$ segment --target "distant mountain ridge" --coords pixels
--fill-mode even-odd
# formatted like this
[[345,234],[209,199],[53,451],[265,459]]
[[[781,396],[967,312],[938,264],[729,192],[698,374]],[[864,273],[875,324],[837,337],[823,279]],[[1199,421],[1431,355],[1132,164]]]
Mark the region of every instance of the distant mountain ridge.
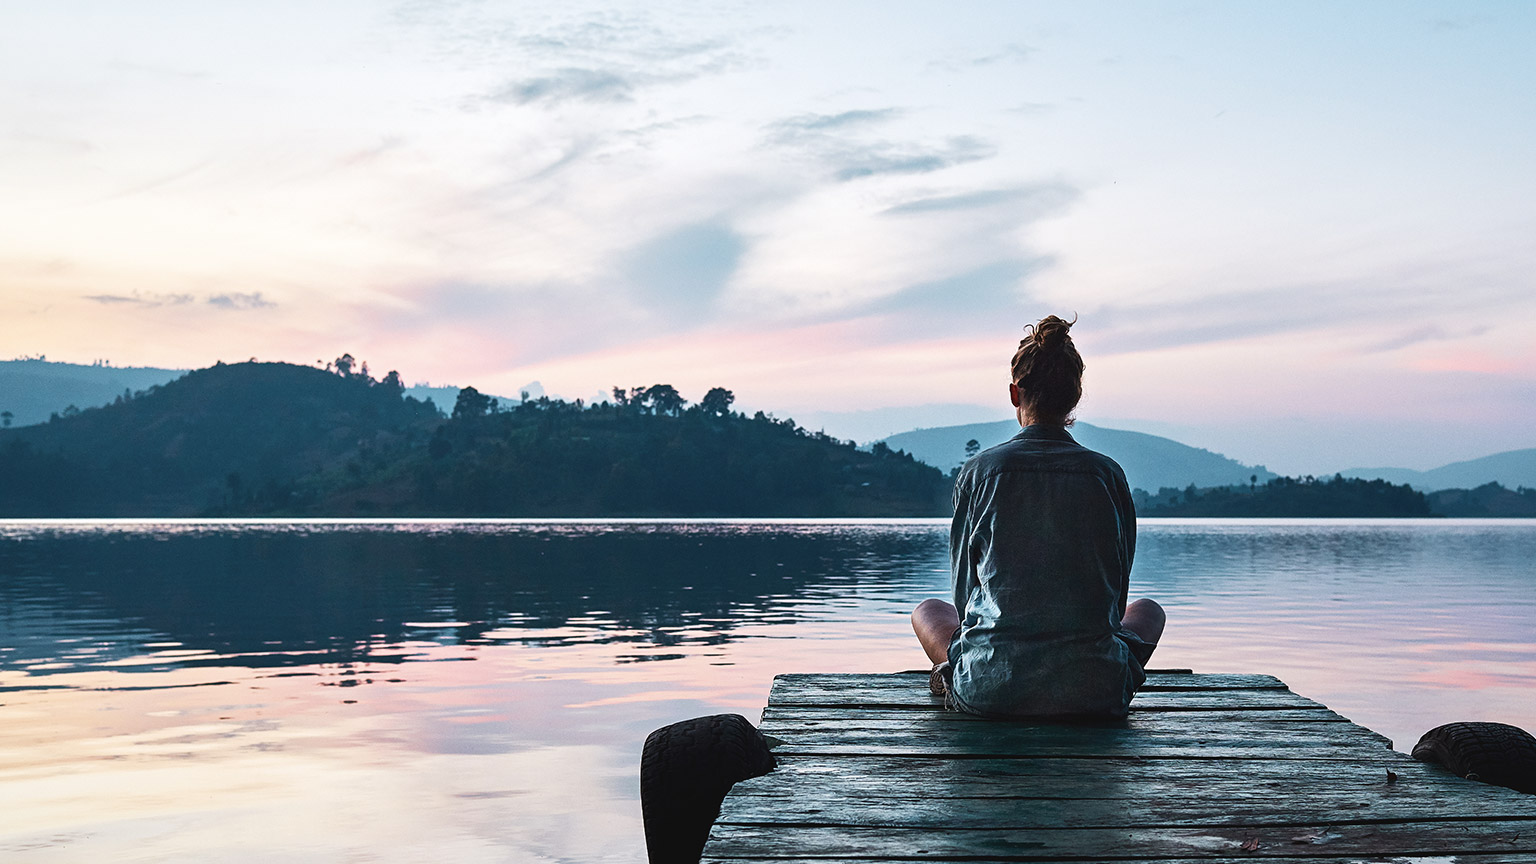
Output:
[[[1263,466],[1250,466],[1204,449],[1192,447],[1164,437],[1123,430],[1108,429],[1079,421],[1070,428],[1071,435],[1082,445],[1110,456],[1121,465],[1132,488],[1154,492],[1165,487],[1183,488],[1189,485],[1208,487],[1267,482],[1277,476]],[[914,430],[885,438],[884,443],[891,448],[904,450],[920,460],[946,471],[964,461],[966,442],[975,439],[983,450],[1006,441],[1019,431],[1018,422],[1011,420]]]
[[186,370],[77,364],[53,362],[41,358],[0,361],[0,412],[10,412],[12,426],[25,426],[46,422],[53,413],[63,412],[72,405],[81,410],[108,404],[127,390],[130,394],[170,382],[186,374]]
[[1340,472],[1343,476],[1364,479],[1382,479],[1392,483],[1407,484],[1420,491],[1431,492],[1446,489],[1471,489],[1490,483],[1496,482],[1510,489],[1524,488],[1536,488],[1536,447],[1498,453],[1476,459],[1461,461],[1425,471],[1397,468],[1355,468]]

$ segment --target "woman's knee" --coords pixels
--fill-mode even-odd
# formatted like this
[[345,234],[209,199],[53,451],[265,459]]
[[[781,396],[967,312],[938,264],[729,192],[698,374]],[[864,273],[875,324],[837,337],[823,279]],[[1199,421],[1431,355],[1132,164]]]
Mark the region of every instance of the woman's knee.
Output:
[[922,634],[925,625],[942,624],[946,623],[951,619],[958,621],[958,614],[953,605],[941,600],[931,598],[921,602],[913,611],[911,617],[914,630]]
[[946,608],[953,609],[953,606],[945,601],[934,598],[929,598],[920,602],[913,612],[914,617],[921,615],[931,615],[942,611]]
[[1148,598],[1141,598],[1128,605],[1123,623],[1149,643],[1156,644],[1160,639],[1166,623],[1166,613],[1158,603]]

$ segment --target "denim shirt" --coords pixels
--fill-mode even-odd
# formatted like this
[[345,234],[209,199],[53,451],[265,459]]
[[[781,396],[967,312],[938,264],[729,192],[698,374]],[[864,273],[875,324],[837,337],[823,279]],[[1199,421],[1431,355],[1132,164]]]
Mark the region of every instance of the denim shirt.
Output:
[[1136,533],[1134,508],[1122,468],[1109,457],[1080,446],[1062,426],[1030,425],[1010,440],[973,457],[960,471],[956,484],[950,541],[954,602],[962,622],[949,647],[953,700],[962,711],[995,716],[1074,714],[1123,716],[1146,675],[1121,635]]

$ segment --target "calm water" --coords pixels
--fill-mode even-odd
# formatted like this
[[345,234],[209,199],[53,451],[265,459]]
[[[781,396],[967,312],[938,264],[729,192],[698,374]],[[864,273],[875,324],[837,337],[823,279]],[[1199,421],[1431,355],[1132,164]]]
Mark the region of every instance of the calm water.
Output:
[[[948,594],[944,522],[900,521],[867,523],[0,523],[0,859],[7,861],[644,861],[636,777],[640,744],[651,729],[690,716],[736,710],[756,720],[774,674],[789,671],[894,671],[924,664],[905,619],[918,599]],[[1162,600],[1171,620],[1154,666],[1271,673],[1408,748],[1429,727],[1453,720],[1494,719],[1536,729],[1536,522],[1227,522],[1144,522],[1132,590]]]

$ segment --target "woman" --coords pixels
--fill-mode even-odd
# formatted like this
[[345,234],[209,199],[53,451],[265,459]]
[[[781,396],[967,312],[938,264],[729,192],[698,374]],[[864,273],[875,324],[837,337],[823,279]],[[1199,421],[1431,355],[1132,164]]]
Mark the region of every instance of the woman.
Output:
[[1145,679],[1144,667],[1161,635],[1165,620],[1162,608],[1147,598],[1126,605],[1136,530],[1133,504],[1122,469],[1112,459],[1078,445],[1066,429],[1081,395],[1082,360],[1069,335],[1071,323],[1052,315],[1029,327],[1013,359],[1009,393],[1022,429],[1014,438],[969,460],[957,478],[950,541],[954,604],[927,599],[912,614],[914,630],[934,667],[933,686],[961,710],[989,716],[1074,715],[1125,716],[1133,694]]

